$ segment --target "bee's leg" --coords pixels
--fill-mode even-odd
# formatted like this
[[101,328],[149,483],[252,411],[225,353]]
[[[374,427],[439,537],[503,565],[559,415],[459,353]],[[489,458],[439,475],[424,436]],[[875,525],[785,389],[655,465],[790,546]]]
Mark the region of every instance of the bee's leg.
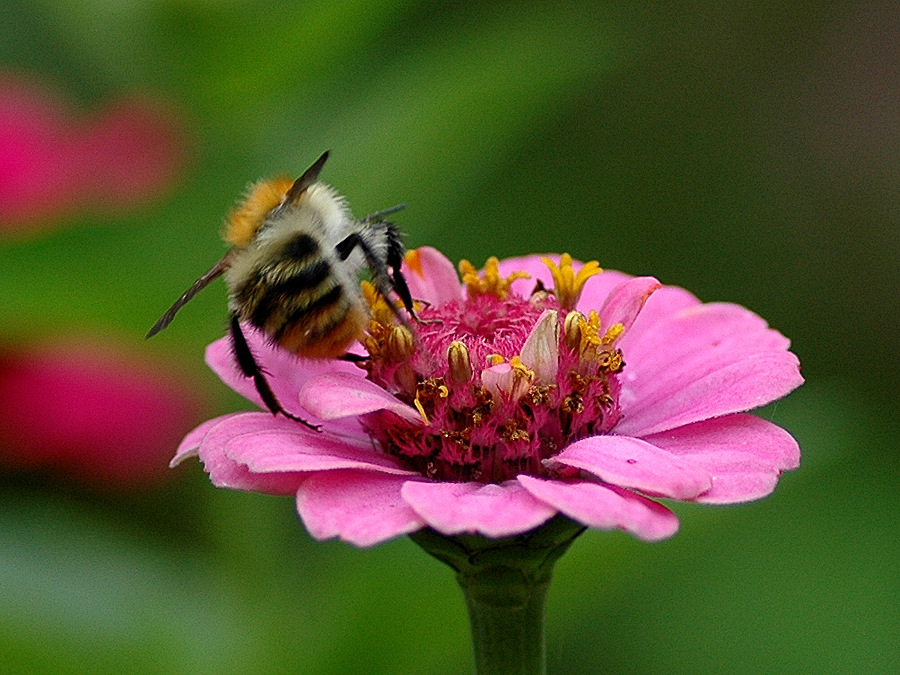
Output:
[[339,360],[357,364],[364,363],[370,360],[372,358],[368,355],[361,355],[348,352],[336,358]]
[[237,315],[232,314],[230,326],[235,357],[244,375],[253,379],[256,388],[267,408],[274,414],[281,414],[288,418],[301,423],[314,431],[321,431],[320,427],[310,423],[285,411],[272,391],[261,368],[256,361],[251,351],[241,328]]
[[384,236],[386,240],[387,250],[384,262],[375,253],[373,248],[361,232],[353,232],[336,245],[336,252],[341,260],[346,260],[357,246],[362,252],[372,276],[372,281],[379,292],[386,300],[396,315],[402,320],[396,307],[390,298],[390,291],[395,291],[411,316],[416,318],[410,291],[401,272],[401,267],[403,260],[403,247],[398,232],[392,223],[380,222],[372,225],[372,229],[365,232]]
[[386,258],[387,264],[391,269],[391,285],[400,298],[406,309],[413,318],[417,319],[413,306],[413,302],[410,291],[401,271],[404,253],[404,248],[398,231],[392,223],[386,223],[387,254]]

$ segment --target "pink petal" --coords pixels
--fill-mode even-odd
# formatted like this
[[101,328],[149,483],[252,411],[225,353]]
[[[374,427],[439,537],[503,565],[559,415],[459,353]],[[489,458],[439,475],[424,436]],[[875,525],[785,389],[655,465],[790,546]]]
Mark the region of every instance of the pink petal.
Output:
[[367,547],[420,529],[425,523],[401,497],[401,487],[410,480],[405,477],[365,472],[337,470],[313,474],[303,482],[297,494],[297,510],[311,536],[320,540],[336,537],[360,547]]
[[708,471],[693,463],[679,458],[642,440],[623,436],[591,436],[569,446],[549,461],[581,469],[590,473],[607,483],[637,490],[648,494],[682,500],[691,499],[710,489],[713,481]]
[[245,465],[254,473],[354,469],[369,470],[404,475],[418,475],[400,468],[393,457],[373,451],[370,439],[362,439],[369,442],[361,448],[326,433],[319,433],[297,425],[295,430],[267,430],[244,434],[234,437],[225,445],[224,454],[235,462]]
[[[542,261],[541,257],[546,257],[558,264],[560,256],[556,254],[547,254],[546,256],[534,255],[511,258],[500,261],[498,270],[501,276],[506,277],[513,273],[522,271],[528,273],[530,277],[515,280],[511,286],[511,292],[525,298],[530,297],[535,287],[536,283],[540,280],[546,288],[553,288],[553,280],[548,268]],[[580,270],[580,263],[573,263]]]
[[754,471],[742,472],[734,470],[714,476],[713,489],[692,501],[705,504],[729,504],[746,502],[761,499],[771,494],[776,488],[779,478],[779,474]]
[[585,283],[576,309],[586,314],[592,309],[599,311],[615,289],[632,279],[632,276],[615,270],[605,270],[601,273],[590,277]]
[[626,331],[631,327],[647,300],[661,285],[659,281],[652,277],[636,277],[623,282],[611,291],[599,312],[602,328],[606,329],[615,324],[622,324]]
[[[260,407],[265,407],[255,388],[252,379],[248,378],[241,372],[234,355],[230,336],[225,336],[208,345],[205,352],[205,362],[222,381],[233,390],[247,399],[255,403]],[[253,350],[255,355],[257,350]]]
[[615,429],[616,433],[643,436],[711,418],[757,408],[785,395],[804,382],[799,373],[799,360],[791,352],[770,352],[746,357],[739,362],[725,364],[709,373],[697,372],[679,373],[670,377],[660,377],[654,388],[637,401],[626,403],[624,396],[620,399],[625,416]]
[[[699,306],[702,302],[688,291],[680,287],[664,285],[649,297],[626,335],[622,340],[620,346],[624,349],[644,341],[648,334],[653,335],[658,323],[687,308]],[[622,274],[617,272],[605,272],[601,277]],[[588,287],[582,295],[582,302],[584,302]],[[603,299],[595,306],[601,306]]]
[[[297,402],[297,395],[301,387],[309,380],[324,373],[339,372],[357,375],[361,380],[363,376],[358,367],[348,362],[331,359],[301,359],[292,353],[270,343],[262,333],[245,324],[243,330],[255,359],[265,374],[274,394],[286,411],[315,423],[307,411],[301,410]],[[235,359],[230,335],[211,343],[206,349],[206,362],[225,384],[261,408],[265,407],[251,378],[244,376]]]
[[515,392],[515,371],[509,363],[501,363],[485,369],[481,373],[482,386],[489,391],[496,401],[507,400],[513,400],[517,401],[527,392],[528,384],[524,382],[524,387],[520,387]]
[[420,415],[415,409],[399,400],[376,384],[358,375],[350,375],[343,373],[328,373],[309,380],[300,390],[299,399],[302,406],[321,419],[330,420],[358,416],[380,410],[389,410],[405,420],[417,424],[424,424]]
[[[209,426],[200,443],[197,453],[213,484],[220,487],[262,492],[272,494],[294,494],[305,474],[294,472],[256,474],[252,472],[243,464],[236,462],[226,454],[225,448],[236,437],[247,434],[253,435],[270,429],[293,428],[297,424],[287,419],[260,412],[250,412],[224,416],[213,421],[217,423]],[[201,427],[191,433],[199,435]]]
[[672,536],[678,529],[678,518],[662,505],[623,489],[584,481],[568,482],[541,479],[521,474],[517,479],[532,495],[576,521],[596,529],[622,529],[645,541],[656,541]]
[[736,305],[718,303],[687,308],[657,321],[652,331],[643,333],[639,341],[631,340],[630,333],[621,343],[626,365],[621,377],[623,388],[620,400],[625,416],[616,429],[617,433],[641,436],[709,418],[759,407],[788,393],[802,383],[797,357],[786,351],[788,341],[778,332],[768,328],[762,319],[750,311]]
[[628,363],[648,377],[671,369],[673,360],[679,363],[707,359],[709,351],[749,353],[772,350],[786,350],[790,343],[784,336],[769,327],[761,317],[741,306],[728,303],[710,303],[685,307],[660,318],[655,322],[652,332],[645,333],[638,339],[623,340],[623,350],[627,349]]
[[555,515],[556,511],[533,497],[513,480],[500,485],[470,482],[460,483],[406,482],[401,492],[403,498],[429,526],[446,535],[476,533],[495,538],[509,536],[531,530]]
[[176,449],[176,453],[169,465],[172,469],[177,466],[186,459],[197,456],[197,451],[208,431],[233,414],[207,420],[187,434]]
[[780,427],[752,415],[736,414],[693,424],[646,437],[645,440],[673,455],[704,468],[713,475],[712,488],[693,500],[704,503],[733,503],[758,499],[767,495],[773,490],[782,471],[799,467],[800,451],[796,440]]
[[459,299],[463,297],[461,282],[457,271],[452,262],[436,249],[427,246],[414,250],[412,259],[418,263],[413,268],[405,262],[402,269],[413,299],[422,301],[434,307],[439,307]]

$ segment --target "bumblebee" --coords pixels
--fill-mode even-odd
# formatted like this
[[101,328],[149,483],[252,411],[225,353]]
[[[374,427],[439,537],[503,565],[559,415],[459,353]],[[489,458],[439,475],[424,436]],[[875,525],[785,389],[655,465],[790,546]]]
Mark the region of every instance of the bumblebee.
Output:
[[363,267],[368,267],[373,284],[401,320],[400,311],[390,296],[395,292],[410,316],[415,317],[411,295],[400,270],[404,251],[396,226],[384,217],[404,207],[398,206],[355,220],[341,194],[316,180],[330,153],[325,152],[295,182],[285,178],[259,181],[250,187],[246,197],[228,217],[223,237],[231,246],[226,255],[201,276],[148,331],[148,339],[168,326],[177,312],[210,282],[223,275],[227,284],[230,331],[237,363],[245,376],[252,379],[265,405],[274,414],[281,414],[314,429],[319,428],[285,411],[273,393],[246,340],[241,323],[247,323],[261,330],[272,343],[304,358],[355,358],[345,352],[350,344],[362,336],[369,319],[369,309],[361,290],[358,274]]

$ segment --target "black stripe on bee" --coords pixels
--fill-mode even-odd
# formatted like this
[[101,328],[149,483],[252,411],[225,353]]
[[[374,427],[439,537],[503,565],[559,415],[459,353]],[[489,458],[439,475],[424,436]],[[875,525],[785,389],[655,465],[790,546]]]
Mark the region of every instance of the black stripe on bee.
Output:
[[[268,294],[288,298],[308,292],[323,284],[330,277],[331,267],[328,261],[321,259],[313,264],[292,269],[297,266],[287,263],[278,266],[269,273],[269,278],[284,275],[284,277],[270,285]],[[280,267],[288,268],[283,273]]]
[[307,266],[288,259],[259,270],[243,284],[235,290],[234,295],[239,305],[247,308],[250,322],[261,328],[275,316],[293,311],[293,307],[299,301],[305,304],[307,300],[316,295],[316,290],[327,282],[331,274],[331,267],[328,261],[321,259]]
[[329,290],[310,302],[295,303],[291,306],[285,306],[281,308],[279,325],[272,335],[273,340],[278,343],[286,332],[299,323],[303,323],[317,316],[327,316],[332,308],[341,303],[345,303],[345,306],[333,312],[329,318],[336,326],[341,324],[349,311],[349,306],[345,302],[344,293],[341,285],[335,285]]
[[304,315],[323,313],[339,303],[344,299],[344,290],[338,283],[328,291],[309,303],[305,304],[302,308],[298,308],[294,315],[290,317],[290,320],[295,321],[302,319]]
[[316,240],[308,234],[302,233],[298,233],[284,245],[280,257],[281,260],[290,260],[299,261],[304,260],[317,254],[320,249]]
[[250,314],[250,322],[262,328],[267,324],[274,325],[297,322],[298,317],[317,311],[319,307],[330,306],[340,299],[342,292],[339,284],[327,289],[321,286],[328,280],[328,272],[323,275],[295,275],[278,284],[266,288],[253,307]]

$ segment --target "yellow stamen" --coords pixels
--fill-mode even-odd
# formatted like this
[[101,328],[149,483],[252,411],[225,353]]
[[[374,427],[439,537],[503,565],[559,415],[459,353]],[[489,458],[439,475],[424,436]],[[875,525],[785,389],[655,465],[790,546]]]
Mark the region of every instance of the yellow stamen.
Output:
[[429,425],[429,420],[427,415],[421,402],[417,396],[413,402],[423,421],[425,425]]
[[585,321],[585,317],[579,311],[570,311],[565,315],[563,332],[565,344],[569,349],[576,350],[580,349],[582,338],[582,334],[580,324]]
[[399,362],[407,360],[415,352],[415,340],[411,331],[404,326],[394,326],[388,334],[386,343],[387,351],[386,355],[389,360],[395,362]]
[[618,372],[623,366],[621,351],[609,348],[625,331],[624,325],[620,323],[613,324],[601,335],[600,317],[596,311],[591,310],[587,318],[575,311],[568,313],[565,321],[566,330],[565,337],[567,346],[578,352],[581,363],[595,363],[603,370],[610,372]]
[[468,350],[463,342],[456,340],[449,345],[447,354],[450,380],[455,384],[460,384],[471,380],[473,373]]
[[558,266],[549,258],[543,257],[542,260],[550,271],[554,281],[554,292],[561,307],[568,309],[574,308],[579,299],[587,280],[591,277],[602,272],[597,261],[590,261],[584,264],[576,275],[572,266],[572,257],[567,253],[563,253]]
[[424,408],[426,404],[432,407],[437,399],[446,399],[449,395],[449,389],[444,383],[443,378],[431,378],[417,383],[414,405],[419,412],[424,422],[429,424],[427,415]]
[[[535,372],[522,363],[519,356],[514,356],[508,361],[509,370],[500,374],[494,373],[489,385],[495,395],[501,393],[514,401],[518,401],[529,391],[535,380]],[[493,367],[508,363],[502,356],[494,354],[486,357]],[[489,371],[484,371],[483,378],[487,376]]]
[[602,343],[606,345],[612,344],[625,330],[623,323],[616,323],[608,328],[602,339]]
[[396,322],[395,312],[389,303],[374,286],[371,282],[364,280],[361,283],[361,288],[365,302],[369,307],[371,318],[369,332],[373,334],[377,331],[374,324],[378,324],[388,329],[392,328]]
[[604,349],[597,353],[597,362],[601,370],[606,372],[615,373],[620,371],[624,365],[621,350],[608,350]]
[[514,272],[505,277],[501,277],[499,271],[499,260],[495,257],[490,257],[486,262],[483,274],[479,276],[474,266],[467,260],[460,260],[459,269],[463,281],[471,295],[493,295],[502,300],[506,298],[512,282],[521,278],[530,278],[529,273],[522,271]]
[[578,320],[581,336],[580,352],[583,358],[600,347],[602,340],[599,334],[600,328],[600,319],[598,314],[595,310],[591,310],[587,318],[582,318]]
[[534,375],[534,372],[525,366],[521,361],[519,356],[513,356],[510,362],[510,366],[516,371],[533,379]]

